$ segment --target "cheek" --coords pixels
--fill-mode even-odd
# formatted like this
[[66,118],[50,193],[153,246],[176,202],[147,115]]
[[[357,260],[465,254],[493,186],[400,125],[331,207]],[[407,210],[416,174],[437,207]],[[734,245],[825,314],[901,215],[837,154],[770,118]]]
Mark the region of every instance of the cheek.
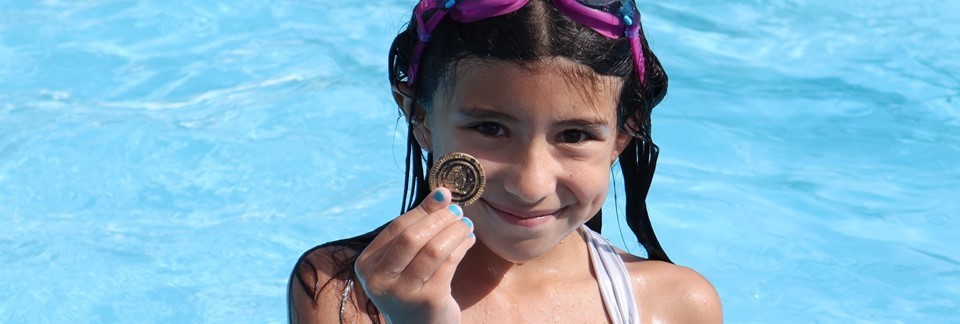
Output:
[[469,129],[463,129],[456,126],[450,120],[437,120],[440,122],[431,127],[431,141],[433,145],[433,152],[440,155],[455,152],[464,152],[476,156],[480,153],[491,148],[482,146],[480,142],[476,141],[475,136]]
[[589,166],[581,166],[571,169],[567,169],[568,171],[564,178],[565,185],[577,199],[585,203],[592,204],[602,204],[609,189],[610,179],[610,167],[596,162]]

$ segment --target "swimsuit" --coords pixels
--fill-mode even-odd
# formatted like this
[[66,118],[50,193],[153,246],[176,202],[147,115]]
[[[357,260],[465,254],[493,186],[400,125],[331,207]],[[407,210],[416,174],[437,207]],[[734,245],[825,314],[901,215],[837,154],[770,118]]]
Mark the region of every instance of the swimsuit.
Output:
[[[639,311],[636,306],[631,283],[631,277],[615,247],[605,238],[583,225],[581,231],[586,240],[593,269],[596,274],[601,293],[601,298],[609,318],[616,324],[627,324],[640,323]],[[342,295],[340,314],[344,314],[344,307],[347,303],[353,283],[353,279],[348,279]]]
[[631,277],[615,247],[606,238],[582,225],[582,231],[587,241],[591,261],[598,280],[603,303],[609,316],[613,323],[640,323],[639,312],[636,305],[631,284]]

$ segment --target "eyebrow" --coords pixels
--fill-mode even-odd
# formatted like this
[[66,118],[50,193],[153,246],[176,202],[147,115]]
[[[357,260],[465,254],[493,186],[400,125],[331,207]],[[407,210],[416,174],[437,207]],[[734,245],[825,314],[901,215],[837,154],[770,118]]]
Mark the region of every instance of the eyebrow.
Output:
[[[479,107],[464,107],[458,110],[457,115],[470,119],[491,120],[495,120],[508,123],[516,123],[519,121],[515,116],[498,111]],[[599,118],[590,118],[576,117],[578,118],[564,119],[554,124],[555,126],[564,127],[574,127],[592,129],[603,129],[609,126],[608,122]]]
[[573,118],[575,119],[564,120],[556,124],[563,128],[567,128],[571,127],[576,128],[580,128],[596,130],[603,130],[608,128],[609,123],[605,121],[597,119],[593,119]]
[[501,112],[493,110],[477,107],[464,107],[459,109],[457,113],[460,116],[465,117],[471,119],[482,119],[486,120],[490,119],[495,120],[512,123],[518,122],[517,118],[511,115]]

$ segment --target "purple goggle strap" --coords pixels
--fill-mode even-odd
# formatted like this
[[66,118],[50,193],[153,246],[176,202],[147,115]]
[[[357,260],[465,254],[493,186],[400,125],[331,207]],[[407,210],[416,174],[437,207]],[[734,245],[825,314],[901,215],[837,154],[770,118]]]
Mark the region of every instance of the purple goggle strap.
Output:
[[[456,0],[421,0],[415,11],[415,16],[417,20],[418,41],[415,46],[409,69],[407,84],[413,87],[423,51],[433,31],[444,17],[448,14],[456,21],[464,23],[501,15],[513,12],[527,4],[528,0],[478,0],[461,2]],[[639,38],[640,33],[639,20],[639,13],[634,12],[635,17],[625,17],[626,23],[616,15],[588,7],[574,0],[551,0],[559,11],[579,23],[589,27],[606,37],[614,39],[625,36],[630,40],[632,55],[641,85],[645,84],[645,61],[642,54]],[[437,9],[427,22],[422,19],[426,10]]]
[[[624,36],[628,38],[631,45],[631,49],[634,63],[639,79],[641,85],[645,85],[645,60],[642,53],[642,48],[639,37],[641,33],[639,21],[640,19],[639,12],[634,10],[631,16],[620,17],[614,14],[585,6],[576,0],[552,0],[555,7],[562,13],[573,20],[594,30],[604,36],[613,39],[617,39]],[[621,0],[624,1],[633,1],[631,0]]]
[[[513,12],[527,4],[528,0],[478,0],[472,1],[442,0],[421,0],[415,11],[417,22],[418,41],[415,46],[409,70],[407,84],[413,86],[425,45],[429,41],[434,30],[447,13],[456,21],[466,23],[497,16]],[[427,21],[423,21],[424,12],[433,9],[437,10]]]

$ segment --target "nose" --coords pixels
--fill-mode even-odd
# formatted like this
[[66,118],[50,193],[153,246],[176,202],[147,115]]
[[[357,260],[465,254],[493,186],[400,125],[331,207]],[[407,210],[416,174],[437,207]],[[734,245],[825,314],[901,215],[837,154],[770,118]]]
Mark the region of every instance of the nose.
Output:
[[539,202],[556,192],[557,183],[556,172],[558,165],[556,159],[550,151],[547,143],[539,143],[535,142],[528,145],[520,154],[516,155],[516,159],[511,165],[510,172],[504,181],[505,190],[521,202],[531,204]]

